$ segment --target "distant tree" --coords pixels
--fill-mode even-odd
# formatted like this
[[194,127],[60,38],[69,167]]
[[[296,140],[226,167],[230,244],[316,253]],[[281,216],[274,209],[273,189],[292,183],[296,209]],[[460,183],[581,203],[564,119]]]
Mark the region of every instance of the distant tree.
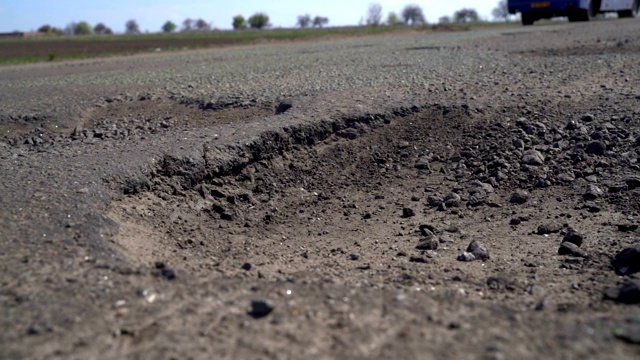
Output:
[[390,12],[388,15],[386,23],[390,26],[398,26],[403,24],[403,22],[401,18],[394,12]]
[[195,30],[199,32],[203,32],[210,31],[211,29],[211,25],[204,20],[202,19],[197,19],[195,23]]
[[94,26],[94,30],[95,34],[102,35],[109,35],[113,34],[113,31],[103,23],[98,23],[98,24]]
[[266,28],[270,26],[269,21],[269,16],[263,12],[259,12],[251,16],[247,21],[249,25],[251,28],[260,29]]
[[181,31],[184,32],[192,32],[194,29],[195,21],[192,19],[188,18],[183,21]]
[[51,25],[46,24],[38,28],[37,32],[45,34],[62,35],[63,33],[63,31],[58,28],[50,26]]
[[312,19],[310,15],[308,14],[303,14],[305,15],[300,15],[297,17],[297,21],[296,26],[297,26],[301,28],[306,28],[312,25]]
[[448,16],[441,16],[439,19],[438,23],[441,24],[450,24],[451,22],[451,18]]
[[247,26],[245,18],[241,15],[238,15],[233,18],[233,22],[232,24],[234,29],[237,30],[241,29],[245,29]]
[[128,34],[140,34],[141,32],[139,28],[139,26],[136,20],[132,19],[130,20],[128,20],[125,24],[125,33]]
[[52,31],[52,27],[49,25],[48,24],[41,26],[37,31],[37,32],[44,33],[50,33]]
[[366,20],[366,24],[370,26],[377,26],[381,24],[382,18],[382,6],[378,3],[371,3],[369,6],[367,13]]
[[171,21],[166,21],[162,27],[162,31],[165,33],[170,33],[174,32],[177,28],[177,25]]
[[507,0],[499,0],[496,6],[492,11],[492,16],[497,20],[502,21],[506,21],[509,19],[510,13],[509,15]]
[[405,24],[410,25],[421,25],[426,23],[422,8],[417,5],[407,5],[402,12],[402,17]]
[[89,35],[93,34],[94,31],[92,26],[90,25],[85,21],[81,21],[81,22],[75,24],[73,31],[73,35]]
[[476,10],[474,9],[468,8],[464,8],[455,12],[453,17],[453,21],[460,24],[477,22],[479,20],[479,16]]
[[313,20],[313,26],[321,28],[329,23],[329,18],[327,17],[319,16],[315,16]]

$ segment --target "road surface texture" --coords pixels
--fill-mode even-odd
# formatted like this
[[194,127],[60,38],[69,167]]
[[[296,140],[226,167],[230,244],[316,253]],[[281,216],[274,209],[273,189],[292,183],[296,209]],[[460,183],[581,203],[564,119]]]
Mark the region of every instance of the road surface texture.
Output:
[[640,21],[633,19],[450,32],[420,32],[297,43],[273,43],[244,47],[5,67],[0,68],[0,359],[375,359],[637,359],[640,355],[640,63]]

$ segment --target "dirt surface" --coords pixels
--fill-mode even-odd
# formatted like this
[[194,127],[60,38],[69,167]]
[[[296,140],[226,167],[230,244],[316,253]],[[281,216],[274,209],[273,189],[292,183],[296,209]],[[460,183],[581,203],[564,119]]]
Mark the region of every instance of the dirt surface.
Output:
[[136,57],[0,68],[0,159],[3,175],[0,179],[0,358],[67,359],[297,359],[362,358],[441,359],[637,359],[640,355],[640,243],[637,230],[640,211],[640,22],[619,20],[431,34],[405,34]]

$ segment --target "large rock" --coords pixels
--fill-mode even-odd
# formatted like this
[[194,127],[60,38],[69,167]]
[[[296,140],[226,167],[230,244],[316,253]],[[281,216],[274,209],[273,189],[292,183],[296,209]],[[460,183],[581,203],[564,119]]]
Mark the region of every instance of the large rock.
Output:
[[636,175],[631,175],[626,177],[625,178],[625,182],[627,186],[628,190],[632,190],[640,187],[640,176]]
[[457,207],[461,205],[461,196],[454,192],[450,192],[443,200],[444,204],[448,207]]
[[274,303],[270,300],[266,299],[257,299],[251,301],[251,309],[249,313],[252,317],[257,318],[261,318],[266,316],[272,312],[275,307]]
[[640,248],[626,248],[615,255],[612,260],[612,264],[616,273],[620,275],[630,275],[637,272],[640,272]]
[[584,235],[577,231],[578,230],[572,229],[570,228],[566,235],[563,238],[563,242],[569,242],[574,244],[578,246],[579,247],[581,246],[584,240]]
[[591,142],[586,146],[585,151],[587,154],[602,155],[604,154],[606,150],[606,145],[601,141],[597,140]]
[[485,260],[491,259],[488,251],[486,247],[481,243],[474,240],[469,245],[466,251],[472,254],[473,254],[476,259]]
[[569,242],[564,241],[566,242],[562,242],[558,251],[558,255],[567,255],[577,257],[581,257],[585,258],[589,257],[588,253],[582,249],[579,248],[576,244]]
[[523,164],[536,166],[545,164],[544,163],[544,156],[539,151],[535,150],[528,150],[523,153],[522,158],[521,160]]
[[517,204],[522,204],[526,203],[529,198],[529,194],[527,191],[523,190],[516,190],[512,195],[509,202]]
[[560,231],[562,230],[563,226],[562,224],[555,222],[549,222],[551,223],[546,223],[538,226],[537,230],[537,234],[542,235],[561,232]]

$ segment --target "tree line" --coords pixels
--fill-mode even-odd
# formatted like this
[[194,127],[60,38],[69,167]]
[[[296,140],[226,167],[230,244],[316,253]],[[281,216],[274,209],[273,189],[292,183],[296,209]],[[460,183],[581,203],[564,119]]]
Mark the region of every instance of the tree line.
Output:
[[[422,8],[414,4],[406,5],[400,13],[389,12],[383,21],[383,7],[378,3],[371,3],[364,18],[360,20],[360,25],[373,26],[386,25],[393,26],[408,25],[426,25],[427,21]],[[37,31],[41,33],[60,35],[112,35],[114,31],[103,23],[98,23],[94,27],[85,21],[69,23],[63,30],[46,24],[40,27]],[[165,21],[160,30],[165,33],[172,33],[178,31],[185,33],[208,32],[213,30],[211,23],[204,20],[187,18],[182,23],[180,28],[173,21]],[[265,29],[271,26],[269,16],[263,12],[258,12],[246,18],[242,15],[233,16],[231,24],[234,30],[253,29]],[[452,16],[443,16],[439,18],[438,23],[443,24],[463,24],[479,22],[480,18],[477,11],[472,8],[463,8],[454,12]],[[302,28],[321,28],[329,24],[329,18],[318,15],[313,17],[307,13],[297,16],[296,26]],[[504,21],[508,20],[510,16],[507,6],[507,0],[499,0],[492,12],[494,19]],[[136,20],[132,19],[125,23],[125,34],[140,34],[141,30]]]
[[[388,25],[388,26],[411,25],[426,25],[427,23],[423,10],[420,6],[413,4],[407,5],[399,14],[395,12],[389,12],[385,22],[383,19],[383,11],[382,6],[378,3],[371,3],[364,18],[359,22],[364,25],[371,26]],[[452,16],[443,16],[438,19],[438,24],[461,24],[476,23],[481,21],[479,14],[474,8],[463,8],[454,12]],[[509,20],[510,15],[508,11],[507,0],[499,0],[496,6],[492,11],[492,15],[496,21],[505,21]]]

